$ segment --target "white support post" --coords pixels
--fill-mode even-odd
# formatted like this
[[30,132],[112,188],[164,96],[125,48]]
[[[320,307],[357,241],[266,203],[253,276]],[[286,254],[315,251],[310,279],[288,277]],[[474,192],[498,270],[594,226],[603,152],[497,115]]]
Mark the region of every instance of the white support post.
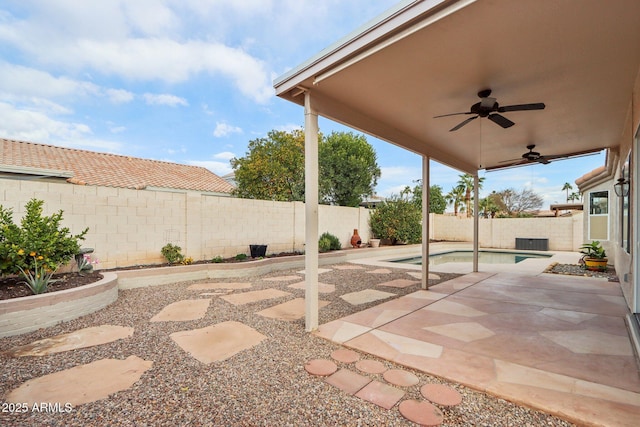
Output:
[[318,158],[318,114],[312,107],[311,94],[308,90],[305,94],[305,107],[304,111],[305,117],[305,328],[307,332],[315,331],[318,327],[319,310],[318,305],[318,196],[319,189],[318,178],[319,173]]
[[425,290],[428,289],[429,265],[429,237],[430,233],[429,229],[430,207],[429,191],[430,187],[430,172],[429,168],[430,158],[427,156],[422,156],[422,269],[421,288]]
[[474,175],[474,211],[473,234],[473,272],[478,272],[479,270],[478,262],[479,246],[479,179],[477,170]]

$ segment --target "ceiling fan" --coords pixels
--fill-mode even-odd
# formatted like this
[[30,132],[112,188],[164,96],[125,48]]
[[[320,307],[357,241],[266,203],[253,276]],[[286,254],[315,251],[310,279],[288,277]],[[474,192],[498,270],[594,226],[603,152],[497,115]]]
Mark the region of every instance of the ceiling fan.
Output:
[[595,149],[559,155],[550,155],[546,156],[542,155],[538,152],[534,151],[535,145],[531,144],[526,147],[529,151],[522,154],[521,158],[508,160],[499,162],[500,163],[506,163],[505,165],[495,166],[486,168],[487,171],[507,168],[525,165],[527,164],[534,163],[549,164],[551,161],[559,159],[572,158],[596,154],[602,150],[598,149]]
[[491,89],[486,89],[481,91],[477,94],[481,101],[472,105],[469,112],[465,112],[453,113],[435,116],[434,118],[438,118],[459,115],[469,115],[473,114],[476,115],[463,121],[449,131],[455,131],[479,117],[486,117],[503,128],[508,128],[516,124],[499,113],[516,111],[541,110],[545,108],[545,103],[536,103],[502,106],[499,105],[495,98],[491,97]]

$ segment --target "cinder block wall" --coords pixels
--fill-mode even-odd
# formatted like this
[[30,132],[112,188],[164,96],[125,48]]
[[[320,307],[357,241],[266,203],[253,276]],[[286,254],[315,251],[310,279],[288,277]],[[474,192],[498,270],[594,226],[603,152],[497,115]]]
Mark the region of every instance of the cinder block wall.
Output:
[[[55,183],[1,179],[0,184],[0,204],[13,210],[14,222],[18,223],[24,214],[24,205],[32,198],[44,200],[45,216],[63,209],[63,223],[75,235],[88,226],[90,230],[81,246],[95,248],[94,257],[99,259],[98,269],[165,262],[159,250],[167,243],[174,243],[182,247],[182,253],[197,260],[210,259],[216,256],[230,257],[240,253],[249,253],[250,244],[266,244],[268,253],[304,251],[305,231],[305,216],[304,203],[298,202],[291,203],[221,197],[192,192],[187,193],[72,185],[65,183]],[[368,209],[320,206],[319,211],[319,233],[327,231],[339,237],[344,248],[348,246],[354,229],[358,229],[363,241],[368,241]]]
[[[549,250],[568,251],[579,251],[579,247],[583,242],[582,230],[583,214],[579,213],[572,216],[541,218],[511,218],[479,219],[479,243],[481,247],[511,249],[515,248],[515,238],[549,238]],[[431,224],[433,231],[432,238],[438,240],[473,242],[473,219],[458,217],[450,215],[433,215]]]

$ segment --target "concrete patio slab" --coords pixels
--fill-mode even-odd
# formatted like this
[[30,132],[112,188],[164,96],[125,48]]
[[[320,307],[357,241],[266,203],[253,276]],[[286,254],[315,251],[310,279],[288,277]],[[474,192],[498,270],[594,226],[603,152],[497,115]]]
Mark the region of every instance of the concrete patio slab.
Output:
[[415,294],[407,295],[404,308],[390,306],[391,301],[321,326],[317,334],[349,347],[483,391],[487,391],[503,398],[561,416],[579,424],[634,426],[640,417],[640,377],[624,321],[628,309],[621,295],[619,284],[596,279],[571,277],[567,280],[562,276],[543,274],[528,276],[523,274],[486,272],[475,273],[433,286],[428,292],[438,293],[438,299],[424,299],[420,304]]
[[234,294],[223,296],[220,298],[234,305],[242,305],[266,300],[271,299],[279,298],[291,295],[290,293],[282,291],[277,289],[270,288],[265,290],[252,291]]
[[6,402],[27,403],[31,406],[36,403],[45,402],[58,405],[64,409],[66,403],[75,406],[103,399],[114,393],[130,388],[153,365],[153,361],[146,361],[136,356],[129,356],[126,360],[110,359],[104,359],[33,379],[26,382],[5,396]]
[[36,341],[29,344],[11,349],[8,354],[15,357],[28,356],[41,356],[63,352],[71,350],[90,347],[108,343],[132,336],[135,328],[112,325],[102,325],[82,329],[72,332]]
[[199,361],[206,364],[219,361],[225,360],[240,352],[251,348],[268,338],[254,329],[242,323],[233,321],[228,321],[200,329],[189,330],[177,332],[170,335],[171,339],[186,352]]
[[183,300],[172,303],[166,306],[158,313],[150,319],[150,322],[181,321],[190,321],[200,319],[204,317],[211,301],[210,299],[195,299],[193,300]]

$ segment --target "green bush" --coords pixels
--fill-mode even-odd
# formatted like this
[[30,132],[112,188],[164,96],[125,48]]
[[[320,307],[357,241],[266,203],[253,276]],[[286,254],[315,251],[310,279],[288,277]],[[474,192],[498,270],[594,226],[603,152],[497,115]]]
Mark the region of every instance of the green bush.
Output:
[[221,256],[217,256],[212,259],[213,264],[214,263],[220,263],[224,262],[224,258]]
[[420,243],[422,238],[422,227],[421,223],[422,217],[421,209],[408,199],[408,192],[403,191],[400,196],[393,196],[382,203],[372,212],[370,217],[369,222],[373,235],[381,239],[389,239],[393,245],[400,242],[411,244],[414,243]]
[[244,253],[240,253],[236,255],[235,258],[238,261],[242,261],[247,259],[248,257],[248,255]]
[[325,232],[320,236],[319,241],[319,252],[326,252],[332,250],[340,250],[342,247],[339,239],[335,236],[327,232]]
[[0,275],[9,274],[22,274],[27,278],[26,273],[40,269],[40,273],[53,272],[61,265],[67,264],[80,250],[79,241],[85,238],[88,228],[76,235],[71,234],[69,228],[60,226],[63,216],[63,210],[59,211],[50,216],[42,216],[44,201],[35,199],[31,199],[25,206],[25,215],[22,219],[20,226],[14,224],[11,210],[0,206]]
[[167,243],[161,250],[162,255],[165,257],[170,264],[175,264],[180,263],[184,260],[184,256],[181,252],[181,247],[170,243]]

